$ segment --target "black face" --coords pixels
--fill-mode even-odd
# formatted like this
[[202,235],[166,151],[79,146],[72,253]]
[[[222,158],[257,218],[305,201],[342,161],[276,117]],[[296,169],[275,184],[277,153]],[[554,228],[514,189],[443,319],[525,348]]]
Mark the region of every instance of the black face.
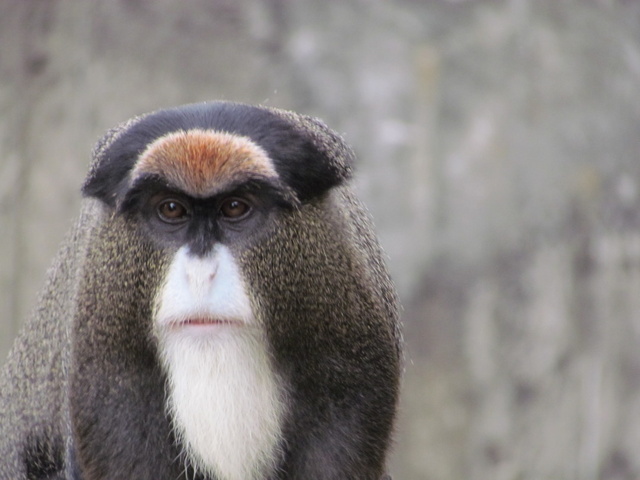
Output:
[[292,207],[278,193],[276,188],[265,183],[251,182],[233,187],[207,198],[197,198],[158,182],[151,178],[136,183],[136,187],[128,193],[127,200],[120,209],[120,213],[137,218],[138,222],[152,241],[163,248],[177,248],[186,244],[194,255],[205,255],[217,242],[229,245],[244,243],[256,236],[275,213]]

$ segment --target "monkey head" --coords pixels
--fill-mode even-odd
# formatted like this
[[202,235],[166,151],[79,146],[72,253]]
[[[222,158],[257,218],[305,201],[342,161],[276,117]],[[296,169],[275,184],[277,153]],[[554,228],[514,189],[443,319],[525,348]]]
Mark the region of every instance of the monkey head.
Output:
[[80,478],[180,478],[184,475],[223,480],[294,479],[352,479],[377,480],[382,477],[396,409],[401,362],[401,345],[396,297],[369,216],[351,189],[353,152],[338,135],[316,119],[275,109],[219,101],[159,111],[132,120],[110,131],[95,147],[94,160],[83,188],[86,205],[71,243],[77,243],[70,276],[71,307],[61,309],[57,322],[69,322],[70,342],[60,347],[70,359],[62,370],[68,390],[61,405],[69,424],[67,456]]

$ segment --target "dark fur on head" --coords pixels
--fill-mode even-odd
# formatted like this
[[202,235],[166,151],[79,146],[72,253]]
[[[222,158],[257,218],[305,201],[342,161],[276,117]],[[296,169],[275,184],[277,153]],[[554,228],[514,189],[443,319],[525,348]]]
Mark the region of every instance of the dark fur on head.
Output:
[[138,118],[109,133],[96,149],[96,158],[90,173],[83,187],[83,193],[88,196],[94,196],[113,206],[118,195],[128,188],[127,175],[138,157],[151,142],[169,133],[181,130],[199,129],[219,131],[247,137],[264,149],[273,161],[282,181],[293,189],[301,201],[306,201],[349,179],[352,173],[353,151],[343,143],[342,139],[317,119],[280,110],[257,107],[237,103],[211,102],[158,111]]

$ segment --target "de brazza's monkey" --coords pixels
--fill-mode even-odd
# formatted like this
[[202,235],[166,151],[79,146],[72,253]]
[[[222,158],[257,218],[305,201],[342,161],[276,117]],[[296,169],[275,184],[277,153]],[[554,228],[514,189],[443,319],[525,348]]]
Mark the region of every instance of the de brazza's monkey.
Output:
[[274,109],[222,102],[191,105],[144,115],[113,129],[98,143],[83,192],[85,198],[79,219],[56,258],[36,311],[15,344],[0,378],[0,479],[215,479],[219,480],[300,479],[378,480],[383,477],[398,395],[401,355],[396,296],[368,217],[351,188],[353,154],[341,138],[316,119]]

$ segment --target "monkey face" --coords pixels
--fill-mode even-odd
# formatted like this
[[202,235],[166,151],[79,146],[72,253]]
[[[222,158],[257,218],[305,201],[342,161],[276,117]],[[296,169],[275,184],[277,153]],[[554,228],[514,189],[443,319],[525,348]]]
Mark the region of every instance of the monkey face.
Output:
[[159,338],[185,333],[202,334],[238,328],[247,329],[257,327],[240,269],[235,259],[238,252],[258,242],[281,211],[293,208],[294,195],[280,180],[271,160],[263,150],[248,138],[220,132],[196,129],[171,133],[152,142],[136,161],[129,175],[129,187],[118,202],[118,213],[130,218],[157,247],[165,250],[171,259],[165,280],[157,294],[153,330]]

